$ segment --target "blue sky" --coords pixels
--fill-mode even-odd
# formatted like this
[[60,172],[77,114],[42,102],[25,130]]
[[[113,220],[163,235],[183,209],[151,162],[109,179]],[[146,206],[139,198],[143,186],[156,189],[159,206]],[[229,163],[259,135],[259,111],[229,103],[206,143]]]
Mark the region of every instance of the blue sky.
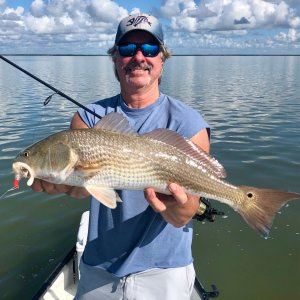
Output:
[[165,41],[174,54],[300,54],[300,0],[159,0],[143,1],[121,0],[0,0],[0,54],[27,54],[35,53],[48,54],[104,54],[108,48],[112,46],[116,29],[119,21],[128,14],[141,11],[151,13],[158,17],[163,25],[165,36]]

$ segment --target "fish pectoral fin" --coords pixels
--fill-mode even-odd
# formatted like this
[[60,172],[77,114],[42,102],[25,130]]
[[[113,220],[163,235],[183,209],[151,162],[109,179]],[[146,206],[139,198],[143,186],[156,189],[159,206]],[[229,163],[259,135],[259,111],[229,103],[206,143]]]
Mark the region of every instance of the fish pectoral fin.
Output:
[[117,193],[114,189],[110,189],[97,186],[85,186],[86,190],[97,200],[106,206],[110,208],[116,208],[116,202],[122,202],[122,201]]

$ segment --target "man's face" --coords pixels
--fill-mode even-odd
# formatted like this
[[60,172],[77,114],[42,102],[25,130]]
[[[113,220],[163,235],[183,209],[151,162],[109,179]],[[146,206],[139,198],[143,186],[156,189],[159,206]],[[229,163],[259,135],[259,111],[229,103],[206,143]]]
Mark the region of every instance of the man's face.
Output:
[[[143,88],[150,87],[154,85],[158,85],[158,80],[161,74],[163,66],[163,62],[160,53],[154,57],[145,57],[140,49],[134,56],[130,57],[122,57],[118,52],[117,54],[115,63],[121,86],[123,91],[134,91]],[[122,39],[122,43],[136,43],[140,44],[145,43],[151,44],[155,44],[158,42],[152,36],[146,32],[140,31],[135,31],[130,33],[129,33]]]

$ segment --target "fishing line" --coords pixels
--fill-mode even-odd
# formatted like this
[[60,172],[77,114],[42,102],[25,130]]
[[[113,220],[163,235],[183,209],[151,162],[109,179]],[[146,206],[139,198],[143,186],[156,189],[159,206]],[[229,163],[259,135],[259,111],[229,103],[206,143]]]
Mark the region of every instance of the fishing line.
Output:
[[8,194],[10,192],[14,190],[18,189],[18,187],[13,187],[9,189],[0,196],[0,200],[4,198],[4,196]]
[[44,102],[44,106],[46,106],[51,100],[54,95],[57,94],[73,103],[91,114],[96,117],[100,119],[103,118],[96,113],[80,103],[64,93],[54,87],[48,83],[39,78],[26,70],[8,59],[1,55],[0,54],[0,58],[12,66],[29,76],[42,84],[55,92],[52,95],[48,96]]

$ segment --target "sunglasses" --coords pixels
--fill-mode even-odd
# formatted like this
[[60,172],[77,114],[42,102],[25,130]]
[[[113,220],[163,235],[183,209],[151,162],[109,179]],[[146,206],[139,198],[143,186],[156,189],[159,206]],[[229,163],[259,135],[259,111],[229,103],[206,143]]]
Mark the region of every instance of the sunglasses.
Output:
[[157,44],[150,44],[144,43],[140,44],[134,43],[125,43],[117,46],[118,51],[121,56],[127,57],[131,57],[135,55],[139,49],[145,57],[156,57],[160,51],[160,46]]

